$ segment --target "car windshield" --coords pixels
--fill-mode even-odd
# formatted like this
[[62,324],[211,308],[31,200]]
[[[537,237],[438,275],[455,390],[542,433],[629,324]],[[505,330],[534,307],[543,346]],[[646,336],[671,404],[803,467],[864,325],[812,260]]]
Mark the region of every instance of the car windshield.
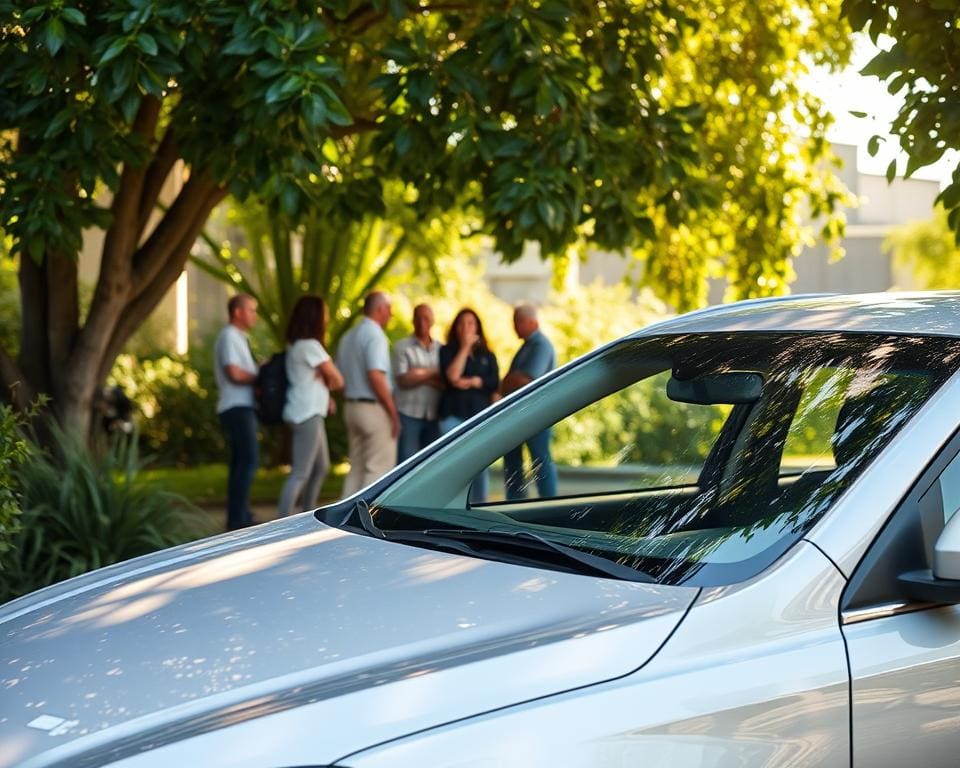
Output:
[[[487,413],[393,483],[370,506],[374,525],[401,540],[403,531],[463,535],[478,531],[520,540],[519,533],[627,567],[661,583],[706,586],[733,583],[755,575],[775,561],[813,525],[960,363],[960,342],[945,338],[829,333],[734,333],[672,335],[625,340],[584,359]],[[489,480],[489,496],[471,502],[471,490],[485,475]],[[562,569],[546,555],[528,554],[526,559]],[[497,557],[486,535],[480,556]],[[526,468],[518,471],[518,454]]]

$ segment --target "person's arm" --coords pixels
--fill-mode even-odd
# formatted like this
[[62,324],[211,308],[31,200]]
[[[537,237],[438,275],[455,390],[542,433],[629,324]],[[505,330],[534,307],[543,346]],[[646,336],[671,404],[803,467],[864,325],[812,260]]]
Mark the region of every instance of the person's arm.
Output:
[[463,373],[470,351],[470,347],[466,346],[460,346],[457,351],[451,362],[446,367],[445,374],[447,381],[453,386],[460,388],[464,388],[461,384]]
[[411,388],[426,384],[438,388],[442,387],[443,383],[438,369],[434,367],[420,367],[411,365],[406,349],[401,349],[395,357],[395,379],[398,385],[405,389]]
[[516,370],[508,373],[504,378],[501,385],[500,390],[503,396],[505,396],[520,388],[534,379],[522,371]]
[[426,384],[437,388],[442,387],[442,382],[438,369],[434,368],[415,367],[411,367],[404,373],[398,374],[397,379],[398,385],[404,388],[410,388]]
[[235,384],[246,385],[253,384],[256,380],[257,376],[256,372],[250,372],[239,366],[234,364],[228,364],[224,366],[224,371],[228,379]]
[[327,387],[331,391],[337,391],[343,389],[344,385],[344,379],[341,373],[332,360],[329,358],[317,366],[317,371]]
[[387,380],[387,375],[383,370],[369,369],[367,373],[369,383],[380,405],[386,410],[391,421],[391,437],[395,438],[399,435],[400,429],[400,423],[399,418]]

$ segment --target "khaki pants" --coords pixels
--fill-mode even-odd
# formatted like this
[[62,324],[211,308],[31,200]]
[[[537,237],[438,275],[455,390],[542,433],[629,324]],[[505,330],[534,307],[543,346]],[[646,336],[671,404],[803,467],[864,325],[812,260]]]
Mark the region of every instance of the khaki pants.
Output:
[[343,485],[343,497],[347,497],[377,480],[396,465],[397,441],[391,434],[391,419],[380,403],[354,402],[345,403],[345,421],[347,430],[350,470]]

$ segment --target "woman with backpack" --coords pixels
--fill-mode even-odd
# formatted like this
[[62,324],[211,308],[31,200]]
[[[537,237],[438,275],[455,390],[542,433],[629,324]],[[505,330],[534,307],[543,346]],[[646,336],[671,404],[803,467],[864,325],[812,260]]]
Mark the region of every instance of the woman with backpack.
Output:
[[287,343],[285,364],[288,383],[282,420],[291,426],[292,438],[292,466],[290,474],[283,487],[278,507],[278,517],[286,517],[291,513],[299,496],[302,511],[313,508],[330,465],[325,419],[331,407],[330,393],[343,388],[344,379],[323,346],[326,325],[329,318],[327,306],[320,296],[305,296],[300,298],[294,307],[286,331]]

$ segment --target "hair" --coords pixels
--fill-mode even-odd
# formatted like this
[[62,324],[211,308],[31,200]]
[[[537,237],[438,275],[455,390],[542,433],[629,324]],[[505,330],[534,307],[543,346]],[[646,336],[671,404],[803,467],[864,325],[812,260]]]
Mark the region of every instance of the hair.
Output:
[[292,310],[286,330],[286,338],[291,343],[303,339],[314,339],[323,343],[326,325],[324,308],[326,303],[320,296],[308,295],[300,298]]
[[475,318],[477,326],[477,333],[479,338],[474,348],[482,353],[487,353],[491,352],[484,335],[482,322],[477,314],[472,308],[464,307],[455,316],[447,332],[447,344],[454,347],[459,347],[459,341],[456,331],[456,327],[461,317],[469,314]]
[[363,307],[363,313],[366,317],[372,315],[377,309],[381,305],[388,302],[387,296],[381,291],[375,291],[370,293],[365,297]]
[[538,319],[538,309],[532,304],[524,303],[516,306],[514,312],[517,317],[536,320]]
[[246,294],[237,294],[229,298],[227,304],[228,318],[232,318],[235,312],[245,303],[253,301],[253,297]]

